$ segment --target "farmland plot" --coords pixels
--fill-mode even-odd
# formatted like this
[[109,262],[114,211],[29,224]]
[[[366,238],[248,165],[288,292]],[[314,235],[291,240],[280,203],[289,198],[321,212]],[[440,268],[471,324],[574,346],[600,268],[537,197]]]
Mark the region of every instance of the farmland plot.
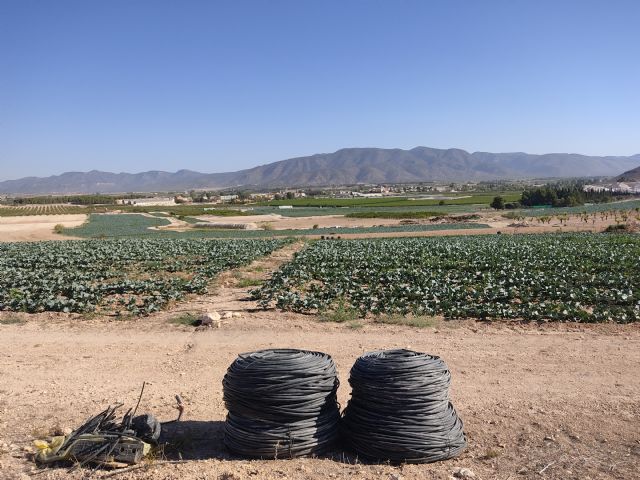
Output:
[[[170,221],[161,216],[145,216],[137,214],[126,215],[90,215],[89,222],[79,227],[64,230],[65,234],[86,238],[142,237],[193,238],[261,238],[278,236],[315,235],[332,235],[380,233],[423,232],[431,231],[448,230],[477,229],[490,228],[488,224],[463,222],[439,224],[395,225],[364,227],[334,227],[291,229],[257,230],[195,229],[184,231],[174,231],[154,229],[150,228],[170,225]],[[189,223],[195,222],[187,217],[182,218]]]
[[624,323],[640,320],[640,237],[631,235],[609,236],[601,234],[553,234],[547,235],[462,237],[376,240],[359,240],[335,242],[321,241],[298,253],[292,262],[281,267],[263,287],[252,292],[264,307],[274,303],[278,308],[301,312],[331,309],[337,305],[355,310],[360,314],[443,315],[448,318],[492,318],[594,322],[613,321]]
[[147,314],[159,310],[174,300],[178,300],[190,293],[206,293],[209,281],[222,271],[244,265],[286,244],[284,240],[237,240],[229,241],[198,239],[129,239],[125,240],[96,240],[80,241],[0,244],[0,310],[35,312],[49,311]]
[[53,215],[61,215],[80,214],[87,213],[89,210],[85,207],[73,205],[61,204],[38,204],[36,205],[12,206],[0,206],[0,217],[19,216]]

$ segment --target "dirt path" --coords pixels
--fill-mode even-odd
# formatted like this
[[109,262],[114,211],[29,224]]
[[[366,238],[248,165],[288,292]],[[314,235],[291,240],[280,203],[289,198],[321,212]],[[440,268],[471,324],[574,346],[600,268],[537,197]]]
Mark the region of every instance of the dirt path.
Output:
[[159,321],[168,320],[175,316],[175,311],[186,312],[200,312],[215,311],[219,313],[232,312],[240,313],[244,316],[257,310],[255,302],[249,300],[248,290],[254,287],[249,285],[242,287],[243,282],[257,284],[266,279],[270,273],[276,270],[284,263],[289,261],[297,251],[304,247],[304,242],[297,241],[275,251],[269,256],[258,259],[244,267],[220,273],[210,288],[210,294],[183,303],[172,311],[159,314],[155,320]]
[[[449,479],[457,466],[471,469],[478,479],[529,479],[552,478],[637,479],[640,462],[640,430],[637,423],[640,413],[640,326],[555,324],[527,325],[513,323],[447,322],[437,319],[431,327],[420,329],[363,322],[355,325],[324,323],[312,316],[259,310],[238,283],[263,277],[302,246],[297,242],[250,266],[220,276],[215,293],[178,306],[172,311],[136,320],[81,319],[63,315],[18,316],[0,312],[0,478],[26,478],[38,472],[37,479],[100,478],[101,473],[67,472],[63,468],[37,472],[28,459],[31,442],[57,427],[74,427],[112,402],[135,403],[143,380],[149,382],[140,408],[166,420],[175,418],[173,394],[180,394],[188,406],[180,430],[182,437],[181,456],[192,461],[175,465],[151,465],[149,469],[118,475],[116,479],[313,479],[342,478],[373,479]],[[339,401],[344,407],[349,397],[348,373],[352,363],[365,351],[381,348],[410,348],[443,356],[452,371],[451,397],[464,423],[470,446],[460,458],[435,464],[397,466],[364,464],[337,449],[333,457],[284,461],[249,461],[231,458],[222,446],[222,424],[225,415],[221,384],[226,369],[238,353],[271,347],[293,347],[325,351],[335,357],[340,377]],[[219,327],[201,331],[169,322],[180,312],[210,310],[240,312]],[[27,319],[24,324],[1,324],[18,319]]]

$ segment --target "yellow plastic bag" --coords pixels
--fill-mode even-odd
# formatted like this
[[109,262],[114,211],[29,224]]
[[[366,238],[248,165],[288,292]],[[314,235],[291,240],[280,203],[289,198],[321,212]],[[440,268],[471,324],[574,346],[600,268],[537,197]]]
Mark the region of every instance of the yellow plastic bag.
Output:
[[33,443],[37,450],[36,456],[36,460],[45,462],[48,459],[56,455],[65,441],[66,437],[64,436],[54,436],[49,442],[42,440],[35,440]]

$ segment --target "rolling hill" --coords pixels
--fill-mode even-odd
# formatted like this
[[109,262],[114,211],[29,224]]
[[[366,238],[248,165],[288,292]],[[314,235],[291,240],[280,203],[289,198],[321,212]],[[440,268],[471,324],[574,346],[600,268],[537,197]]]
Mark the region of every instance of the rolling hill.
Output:
[[616,180],[620,182],[640,182],[640,166],[637,167],[631,170],[625,172],[617,177]]
[[70,172],[48,177],[30,177],[0,182],[0,194],[18,194],[140,192],[183,190],[194,188],[223,188],[241,186],[284,187],[382,183],[401,183],[431,181],[471,181],[528,178],[591,176],[614,176],[640,163],[640,154],[631,157],[597,156],[558,153],[546,154],[469,152],[459,149],[439,149],[424,147],[417,147],[410,150],[369,148],[345,148],[335,152],[288,159],[236,172],[207,174],[188,170],[175,172],[151,171],[140,173],[111,173],[94,170],[87,172]]

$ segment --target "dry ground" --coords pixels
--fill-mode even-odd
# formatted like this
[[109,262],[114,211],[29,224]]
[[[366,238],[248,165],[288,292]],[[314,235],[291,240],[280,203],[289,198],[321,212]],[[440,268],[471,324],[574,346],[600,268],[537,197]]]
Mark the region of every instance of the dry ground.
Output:
[[[485,210],[475,222],[489,225],[488,229],[442,230],[418,232],[364,233],[340,234],[343,239],[387,237],[463,235],[492,234],[499,232],[506,234],[581,231],[601,232],[609,225],[617,223],[613,216],[603,220],[600,216],[585,223],[578,215],[570,216],[562,223],[556,218],[550,223],[540,224],[534,217],[522,222],[506,219],[499,213]],[[402,221],[398,219],[360,218],[348,218],[341,215],[301,217],[287,217],[273,214],[266,215],[227,217],[199,216],[203,221],[226,223],[250,223],[255,229],[267,224],[274,230],[289,229],[310,229],[316,225],[321,228],[340,227],[369,227],[381,225],[398,225]],[[39,215],[29,216],[0,217],[0,242],[55,240],[67,240],[75,238],[67,235],[59,235],[54,232],[54,228],[58,223],[68,228],[79,226],[87,220],[87,215]],[[187,222],[171,217],[166,217],[170,225],[150,228],[162,230],[186,231],[192,227]],[[417,222],[428,224],[432,223],[427,218]],[[317,234],[309,238],[320,238]]]
[[303,217],[288,217],[276,214],[269,214],[267,215],[260,215],[229,217],[201,216],[197,217],[205,221],[231,223],[253,223],[258,226],[266,224],[270,225],[274,230],[299,229],[309,229],[316,225],[320,228],[353,227],[369,227],[379,225],[397,225],[401,221],[397,219],[367,218],[352,218],[341,215],[323,215]]
[[[70,474],[63,468],[38,470],[29,459],[30,442],[57,427],[73,427],[117,400],[133,406],[143,381],[149,382],[140,407],[165,420],[175,419],[174,394],[181,394],[187,409],[180,428],[182,458],[190,461],[178,464],[151,463],[147,468],[117,475],[116,479],[319,479],[335,478],[378,479],[449,479],[457,467],[470,468],[479,479],[631,479],[640,476],[640,330],[639,326],[604,325],[489,323],[434,320],[430,326],[421,329],[372,323],[350,324],[323,323],[313,316],[257,310],[244,289],[234,286],[243,278],[258,278],[291,256],[294,245],[240,270],[223,274],[214,293],[179,305],[171,311],[141,319],[119,320],[48,314],[30,316],[0,313],[0,478],[74,479],[103,477],[107,472],[81,470]],[[225,370],[238,353],[271,347],[295,347],[330,352],[337,364],[340,376],[339,401],[344,407],[349,397],[348,371],[357,357],[371,349],[404,347],[443,356],[452,371],[451,398],[465,424],[469,447],[461,457],[437,464],[393,466],[364,464],[337,449],[333,455],[315,459],[247,461],[231,457],[222,447],[221,430],[225,415],[221,383]],[[198,331],[191,327],[172,324],[170,320],[181,313],[212,310],[242,312],[240,317],[224,321],[221,328]],[[167,454],[172,459],[178,458],[175,452]]]
[[23,216],[0,217],[0,242],[30,241],[70,239],[73,237],[59,235],[53,232],[56,225],[60,224],[67,228],[77,227],[83,224],[87,219],[87,215],[83,214],[73,214],[71,215],[45,215]]
[[[479,219],[464,222],[488,224],[490,228],[457,230],[441,230],[417,232],[356,233],[340,234],[343,239],[366,238],[420,236],[472,235],[477,234],[495,234],[499,232],[506,234],[531,233],[576,232],[582,231],[591,232],[600,232],[609,226],[621,222],[612,215],[603,219],[599,215],[595,218],[591,217],[586,222],[578,215],[567,216],[562,222],[555,216],[550,223],[541,223],[534,217],[529,217],[525,220],[519,221],[504,218],[501,213],[493,211],[478,211]],[[319,228],[392,226],[401,224],[402,219],[364,218],[351,218],[340,215],[314,216],[304,217],[286,217],[275,214],[264,215],[219,217],[207,215],[198,217],[201,221],[234,224],[249,224],[251,229],[259,228],[263,225],[267,225],[274,230],[303,229],[310,229],[317,225]],[[172,219],[172,224],[158,229],[167,229],[179,231],[184,231],[192,228],[188,223]],[[430,224],[434,223],[427,219],[419,219],[417,223]],[[448,220],[439,222],[444,223],[454,221],[456,215],[452,215]],[[320,237],[320,235],[311,235],[310,238]],[[630,221],[635,222],[634,216]]]

